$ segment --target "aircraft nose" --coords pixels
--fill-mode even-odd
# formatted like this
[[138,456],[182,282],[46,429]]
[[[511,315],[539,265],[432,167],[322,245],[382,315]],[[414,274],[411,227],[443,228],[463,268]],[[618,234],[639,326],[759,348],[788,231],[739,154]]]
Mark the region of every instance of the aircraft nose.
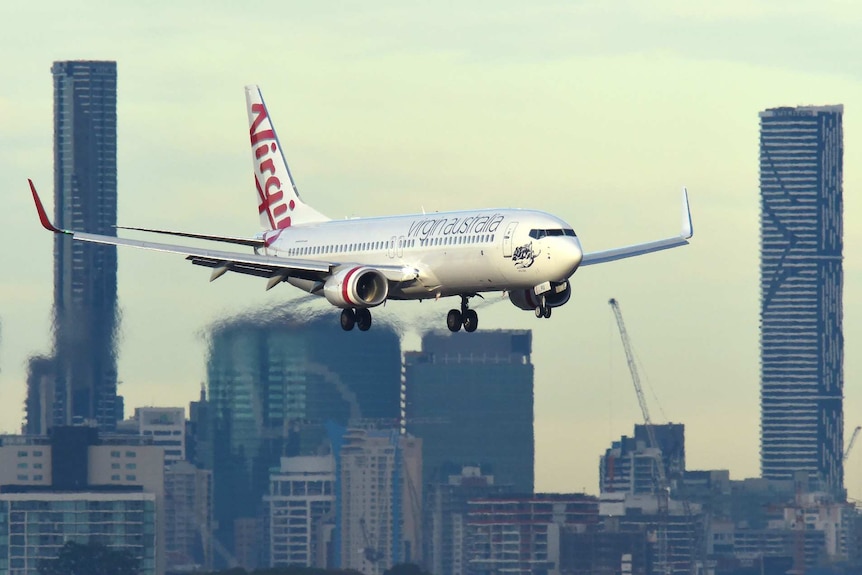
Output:
[[574,271],[580,264],[583,258],[583,252],[579,241],[577,237],[571,239],[573,240],[570,246],[570,256],[573,263]]
[[570,276],[578,269],[583,257],[583,252],[579,241],[577,237],[569,237],[564,249],[564,255],[563,260],[567,268],[566,277]]

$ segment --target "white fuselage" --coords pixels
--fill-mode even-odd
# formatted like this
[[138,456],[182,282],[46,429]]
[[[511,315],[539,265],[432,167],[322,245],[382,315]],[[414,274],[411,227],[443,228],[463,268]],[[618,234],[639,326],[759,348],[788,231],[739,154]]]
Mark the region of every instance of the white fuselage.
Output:
[[[389,299],[421,299],[483,292],[531,288],[547,282],[563,282],[575,272],[582,259],[581,246],[571,227],[561,219],[543,212],[511,209],[488,209],[372,218],[336,220],[296,225],[280,230],[267,231],[262,236],[267,245],[259,253],[287,258],[363,265],[371,267],[401,267],[415,269],[418,274],[417,280],[390,287]],[[294,285],[311,291],[312,283],[290,281]]]

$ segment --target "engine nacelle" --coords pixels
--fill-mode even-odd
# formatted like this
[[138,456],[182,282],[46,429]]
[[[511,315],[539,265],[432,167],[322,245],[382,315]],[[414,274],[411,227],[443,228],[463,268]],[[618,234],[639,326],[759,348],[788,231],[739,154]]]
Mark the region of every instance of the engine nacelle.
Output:
[[323,290],[325,298],[333,305],[342,308],[368,308],[376,306],[384,302],[388,295],[388,280],[379,271],[369,267],[358,266],[341,270],[336,273],[326,280]]
[[[563,282],[552,282],[551,286],[551,290],[545,293],[545,300],[547,305],[551,308],[562,306],[568,302],[571,296],[571,289],[569,281],[567,280]],[[509,298],[513,305],[523,310],[535,310],[540,303],[540,296],[537,296],[531,288],[524,290],[514,290],[509,292]]]

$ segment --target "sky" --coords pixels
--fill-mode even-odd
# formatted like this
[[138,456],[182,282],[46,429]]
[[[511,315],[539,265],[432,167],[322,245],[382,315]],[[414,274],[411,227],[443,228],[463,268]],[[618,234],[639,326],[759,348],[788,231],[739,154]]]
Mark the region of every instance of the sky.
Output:
[[[695,233],[691,246],[580,270],[572,277],[573,299],[546,321],[493,295],[480,308],[480,328],[533,329],[535,376],[536,490],[598,492],[598,459],[605,449],[642,419],[608,300],[617,298],[641,363],[653,422],[685,423],[688,469],[728,469],[735,480],[759,475],[759,288],[758,111],[782,105],[844,104],[844,232],[845,440],[862,420],[862,357],[854,353],[862,341],[862,212],[859,143],[862,139],[862,5],[847,0],[685,2],[681,0],[406,2],[164,2],[52,1],[0,4],[0,410],[0,432],[18,432],[23,418],[27,358],[51,350],[52,236],[40,229],[25,180],[32,178],[53,212],[52,61],[102,58],[118,62],[118,224],[228,235],[251,235],[258,231],[243,85],[260,84],[303,200],[333,218],[490,207],[525,207],[552,212],[573,225],[586,252],[678,235],[681,187],[689,188]],[[120,249],[119,300],[122,315],[119,372],[126,407],[188,405],[205,379],[207,325],[240,312],[309,305],[338,321],[338,311],[285,284],[267,292],[262,279],[230,274],[210,285],[209,272],[171,255]],[[436,302],[397,302],[374,311],[376,321],[440,329],[456,300]],[[846,484],[851,497],[862,498],[862,452],[848,458]],[[405,328],[406,348],[418,347],[416,328]]]

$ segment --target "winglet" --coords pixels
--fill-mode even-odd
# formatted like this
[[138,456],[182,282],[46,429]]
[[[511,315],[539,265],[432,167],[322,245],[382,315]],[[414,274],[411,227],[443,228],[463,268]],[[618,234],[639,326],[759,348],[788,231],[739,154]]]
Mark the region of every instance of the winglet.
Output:
[[56,233],[66,233],[65,231],[56,227],[49,219],[39,196],[31,179],[28,179],[30,187],[39,217],[42,226],[49,231]]
[[685,239],[690,239],[693,235],[693,229],[690,209],[687,188],[683,187],[683,198],[682,221],[682,229],[681,236]]

